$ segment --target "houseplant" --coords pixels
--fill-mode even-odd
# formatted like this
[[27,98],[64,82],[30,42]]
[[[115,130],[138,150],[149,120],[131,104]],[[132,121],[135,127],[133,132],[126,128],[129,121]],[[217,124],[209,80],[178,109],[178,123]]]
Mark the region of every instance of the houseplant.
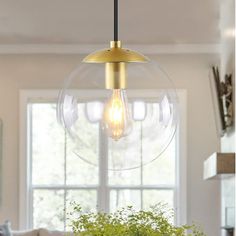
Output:
[[149,210],[151,211],[136,211],[131,207],[123,208],[119,210],[114,213],[89,213],[83,214],[82,209],[80,205],[73,205],[73,212],[70,214],[71,226],[75,235],[86,236],[188,236],[206,236],[199,228],[194,225],[190,226],[185,225],[183,226],[177,227],[170,223],[169,219],[170,219],[172,213],[169,213],[165,205],[159,204]]

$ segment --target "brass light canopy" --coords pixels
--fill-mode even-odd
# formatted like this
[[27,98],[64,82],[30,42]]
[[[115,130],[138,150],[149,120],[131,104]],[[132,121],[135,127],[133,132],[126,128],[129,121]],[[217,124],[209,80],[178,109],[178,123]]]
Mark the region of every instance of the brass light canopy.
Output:
[[106,89],[124,89],[127,87],[126,76],[126,63],[144,63],[149,61],[149,59],[145,56],[138,52],[128,49],[122,48],[122,46],[121,41],[111,41],[110,44],[110,48],[97,51],[86,56],[83,60],[84,63],[104,63],[106,64],[105,69],[106,85]]
[[132,63],[136,63],[140,62],[143,63],[149,61],[149,59],[145,56],[138,52],[128,49],[122,48],[122,46],[121,41],[111,41],[110,44],[110,48],[97,51],[90,54],[83,59],[83,62],[88,63],[106,63],[119,62]]

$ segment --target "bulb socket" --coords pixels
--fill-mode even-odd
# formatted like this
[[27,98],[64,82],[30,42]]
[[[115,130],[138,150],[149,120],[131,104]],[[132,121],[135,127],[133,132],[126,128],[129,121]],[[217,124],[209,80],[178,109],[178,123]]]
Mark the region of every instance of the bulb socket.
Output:
[[126,78],[126,63],[122,62],[115,62],[109,63],[111,62],[107,63],[106,64],[106,68],[105,72],[106,76],[106,89],[124,89],[127,87]]

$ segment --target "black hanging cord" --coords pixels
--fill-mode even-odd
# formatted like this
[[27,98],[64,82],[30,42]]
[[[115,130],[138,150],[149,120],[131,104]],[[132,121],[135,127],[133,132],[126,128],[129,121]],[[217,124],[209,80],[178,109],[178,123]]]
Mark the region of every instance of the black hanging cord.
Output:
[[114,41],[118,41],[118,0],[114,0]]

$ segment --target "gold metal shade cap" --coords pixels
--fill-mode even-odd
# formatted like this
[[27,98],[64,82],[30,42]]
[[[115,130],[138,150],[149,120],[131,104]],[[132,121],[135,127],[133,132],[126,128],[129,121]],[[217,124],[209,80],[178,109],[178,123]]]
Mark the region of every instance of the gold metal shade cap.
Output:
[[136,62],[146,62],[150,60],[145,56],[138,52],[128,49],[122,48],[121,46],[121,42],[119,41],[111,41],[110,44],[111,44],[111,48],[109,48],[97,51],[90,54],[83,59],[83,62],[88,63],[108,63],[123,62],[127,63]]

